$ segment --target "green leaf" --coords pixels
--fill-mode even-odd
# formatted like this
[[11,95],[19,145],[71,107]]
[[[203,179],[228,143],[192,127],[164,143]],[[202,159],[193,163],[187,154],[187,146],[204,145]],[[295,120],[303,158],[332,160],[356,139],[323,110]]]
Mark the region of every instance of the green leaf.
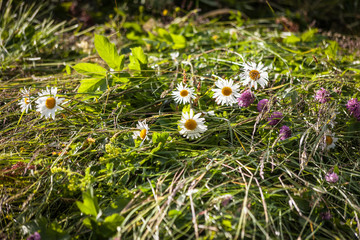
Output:
[[169,32],[162,28],[158,28],[157,30],[159,37],[164,39],[166,41],[170,43],[174,42],[173,41],[171,35],[170,36]]
[[311,29],[305,32],[301,35],[301,40],[304,42],[312,41],[314,37],[315,33],[319,32],[318,31],[316,28],[315,29]]
[[182,214],[182,212],[175,209],[173,209],[168,212],[169,217],[173,217],[178,216]]
[[175,49],[181,49],[186,47],[186,41],[185,37],[181,35],[171,34],[170,35],[172,39],[173,44],[172,48]]
[[142,48],[140,47],[134,47],[136,48],[131,48],[132,56],[133,56],[137,59],[138,59],[141,64],[147,64],[148,62],[147,56],[145,54]]
[[83,198],[83,202],[81,202],[77,201],[76,203],[81,212],[87,215],[91,215],[95,217],[98,215],[99,209],[99,208],[96,197],[94,196],[93,195],[92,191],[90,190],[91,191],[83,192],[82,196]]
[[327,56],[332,59],[335,59],[336,57],[339,45],[338,44],[336,41],[332,41],[328,40],[329,44],[325,50],[326,51],[324,51]]
[[169,133],[165,132],[154,132],[152,136],[152,140],[154,144],[156,144],[160,142],[165,143],[167,140],[169,136]]
[[110,42],[107,38],[101,35],[95,34],[95,41],[94,39],[95,47],[96,49],[101,58],[107,63],[109,67],[117,71],[121,71],[123,67],[124,61],[124,56],[119,56],[119,55],[116,48],[114,44]]
[[106,76],[107,70],[97,64],[87,63],[79,63],[73,67],[78,73],[90,76],[98,75],[99,76]]
[[143,70],[147,68],[147,64],[148,62],[147,57],[144,53],[142,48],[140,47],[134,47],[136,48],[131,48],[132,55],[129,56],[130,62],[128,66],[130,70],[134,70],[139,71]]
[[301,41],[302,40],[298,37],[294,35],[293,35],[286,37],[283,41],[284,43],[291,44],[296,44],[296,43]]
[[81,84],[78,90],[78,93],[92,93],[96,92],[97,89],[103,90],[106,89],[106,79],[104,78],[92,78],[90,79],[85,79],[81,80]]
[[119,215],[120,214],[115,213],[105,218],[104,222],[107,227],[108,228],[113,231],[115,231],[117,227],[121,225],[124,220],[124,217]]

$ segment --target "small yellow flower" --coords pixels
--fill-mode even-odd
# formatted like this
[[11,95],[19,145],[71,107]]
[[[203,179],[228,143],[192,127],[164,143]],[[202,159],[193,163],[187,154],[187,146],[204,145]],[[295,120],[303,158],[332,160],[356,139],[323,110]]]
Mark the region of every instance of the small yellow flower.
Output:
[[91,144],[95,143],[96,140],[90,137],[88,138],[87,138],[86,142],[87,140],[87,143]]
[[162,13],[163,16],[167,16],[168,12],[167,8],[166,10],[165,8]]

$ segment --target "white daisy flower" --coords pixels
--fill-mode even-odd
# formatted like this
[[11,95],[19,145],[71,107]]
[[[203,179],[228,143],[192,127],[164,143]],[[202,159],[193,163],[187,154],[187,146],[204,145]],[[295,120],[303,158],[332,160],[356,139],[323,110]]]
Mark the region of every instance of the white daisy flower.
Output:
[[323,145],[324,149],[329,150],[335,147],[335,143],[338,141],[338,138],[336,138],[334,133],[331,133],[329,130],[324,136],[323,141]]
[[56,96],[57,92],[57,88],[55,87],[51,87],[51,89],[48,88],[40,93],[37,94],[39,94],[39,98],[35,101],[37,105],[35,110],[41,113],[41,117],[45,116],[46,119],[51,117],[55,120],[55,112],[58,110],[62,110],[62,107],[58,106],[64,101],[64,98],[59,98]]
[[261,63],[257,64],[253,62],[248,62],[250,63],[245,63],[243,64],[244,72],[240,74],[241,79],[243,79],[242,81],[243,85],[249,85],[250,88],[254,87],[256,91],[257,87],[257,83],[258,84],[264,89],[268,82],[268,73],[266,72],[268,68],[266,67]]
[[20,106],[22,112],[24,112],[24,110],[27,114],[29,108],[32,109],[31,103],[30,92],[30,86],[27,90],[24,86],[24,89],[20,89],[21,95],[22,93],[22,98],[18,103]]
[[170,55],[173,61],[174,60],[175,61],[179,55],[179,52],[172,52],[174,53],[170,53]]
[[220,105],[231,105],[237,102],[236,98],[240,97],[239,88],[240,87],[238,84],[234,84],[233,80],[229,79],[229,80],[222,79],[222,78],[215,75],[212,76],[216,77],[220,79],[215,82],[215,85],[219,88],[213,89],[211,90],[215,92],[214,93],[213,98],[216,98],[216,103]]
[[175,101],[179,104],[183,104],[190,103],[191,99],[195,99],[194,91],[195,90],[186,86],[181,83],[179,83],[176,90],[172,92],[173,97]]
[[142,138],[140,139],[144,141],[146,140],[149,140],[148,134],[149,132],[149,128],[147,122],[146,124],[146,120],[142,121],[138,121],[138,125],[137,123],[136,128],[140,130],[141,131],[135,131],[133,134],[133,139],[137,139],[138,137]]
[[194,113],[192,109],[190,109],[190,112],[182,113],[182,117],[179,124],[178,125],[181,129],[179,132],[180,134],[189,139],[195,139],[200,137],[202,133],[206,131],[207,127],[204,123],[205,119],[204,118],[200,118],[201,113],[194,115]]

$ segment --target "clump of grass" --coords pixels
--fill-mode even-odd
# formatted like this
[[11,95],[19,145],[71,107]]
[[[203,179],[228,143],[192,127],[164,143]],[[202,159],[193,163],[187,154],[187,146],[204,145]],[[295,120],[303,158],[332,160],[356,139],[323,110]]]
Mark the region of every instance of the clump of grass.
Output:
[[[227,22],[197,23],[190,18],[185,22],[175,23],[167,30],[158,28],[145,39],[134,39],[135,34],[127,36],[133,40],[120,39],[124,44],[111,44],[105,37],[95,36],[95,43],[97,47],[96,64],[66,63],[65,73],[55,73],[53,78],[29,79],[24,82],[19,78],[9,82],[1,82],[0,88],[6,89],[6,103],[1,106],[1,181],[2,238],[25,238],[38,231],[43,239],[77,237],[82,239],[131,238],[187,238],[322,239],[336,238],[351,239],[359,236],[359,169],[358,165],[359,151],[359,122],[347,112],[345,105],[350,98],[357,96],[359,70],[354,63],[357,57],[345,49],[340,56],[337,43],[317,34],[315,28],[303,33],[287,35],[279,31],[281,27],[270,21]],[[255,101],[246,107],[217,105],[213,99],[214,75],[235,79],[243,70],[240,64],[245,61],[263,62],[269,69],[269,84],[263,89],[253,90]],[[20,97],[17,91],[24,84],[32,87],[34,96],[46,86],[57,86],[61,95],[67,99],[64,110],[56,112],[56,120],[43,120],[35,110],[22,115],[16,103]],[[207,129],[199,138],[190,141],[179,134],[178,123],[184,110],[189,110],[189,105],[176,105],[171,93],[180,81],[196,88],[196,98],[190,106],[206,119]],[[145,120],[149,126],[149,140],[132,139],[137,123]],[[321,103],[315,99],[315,93],[322,87],[330,92],[329,100]],[[268,118],[275,112],[282,112],[281,122],[271,127]],[[283,124],[291,128],[291,137],[281,141],[280,128]],[[326,139],[334,133],[338,140],[334,149],[327,150]],[[264,98],[269,99],[265,110],[258,112],[257,103]],[[340,179],[335,183],[325,180],[328,173],[336,173]],[[144,52],[136,44],[144,45],[148,49]],[[109,55],[103,55],[105,49],[109,50]],[[241,86],[242,93],[248,87]]]

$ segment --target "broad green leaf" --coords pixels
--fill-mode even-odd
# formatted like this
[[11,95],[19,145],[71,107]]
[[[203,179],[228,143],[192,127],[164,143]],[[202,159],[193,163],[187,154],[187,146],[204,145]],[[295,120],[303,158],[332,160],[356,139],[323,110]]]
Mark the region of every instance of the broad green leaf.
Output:
[[115,213],[110,216],[106,217],[104,221],[105,225],[112,230],[115,231],[117,227],[121,225],[124,220],[124,217],[119,215],[120,214]]
[[165,143],[169,136],[169,133],[163,132],[154,132],[152,136],[152,140],[154,144],[156,144],[160,142]]
[[107,63],[109,67],[117,71],[121,71],[122,69],[124,58],[123,56],[119,56],[119,55],[116,48],[114,44],[109,41],[106,37],[96,34],[95,35],[95,41],[94,39],[95,47],[96,49],[101,58]]
[[169,32],[162,28],[158,28],[157,31],[159,35],[159,37],[160,37],[167,41],[171,43],[172,42],[173,42],[171,35],[170,36]]
[[296,43],[301,41],[302,40],[298,37],[294,35],[293,35],[286,37],[283,41],[284,43],[291,44],[296,44]]
[[148,62],[147,56],[145,54],[142,48],[140,47],[134,47],[136,48],[131,48],[132,55],[138,59],[141,64],[147,64]]
[[338,44],[336,41],[332,41],[328,40],[329,44],[325,50],[326,51],[324,51],[327,56],[332,59],[335,59],[336,57],[339,45]]
[[106,79],[104,78],[93,78],[89,79],[85,79],[81,80],[81,84],[78,90],[78,93],[92,93],[96,91],[96,90],[100,88],[100,90],[106,89]]
[[141,71],[141,67],[140,63],[135,56],[131,56],[130,54],[129,58],[130,62],[128,65],[129,69],[134,70]]
[[315,28],[316,29],[311,29],[305,32],[301,35],[301,40],[304,42],[312,41],[314,37],[314,34],[318,32],[319,31]]
[[87,215],[91,215],[95,217],[96,217],[99,211],[99,208],[97,202],[96,197],[93,196],[90,191],[89,191],[82,193],[83,201],[84,202],[81,202],[77,201],[76,203],[81,212]]
[[96,75],[101,76],[106,76],[107,70],[104,68],[96,64],[90,63],[79,63],[73,67],[78,73],[90,76]]
[[142,48],[140,47],[134,47],[136,48],[131,48],[132,55],[129,56],[130,61],[129,66],[128,64],[129,69],[139,71],[143,70],[147,68],[147,64],[148,62],[147,57],[144,53]]
[[186,41],[185,37],[181,35],[171,34],[170,35],[171,37],[174,45],[171,47],[174,49],[181,49],[186,47]]

